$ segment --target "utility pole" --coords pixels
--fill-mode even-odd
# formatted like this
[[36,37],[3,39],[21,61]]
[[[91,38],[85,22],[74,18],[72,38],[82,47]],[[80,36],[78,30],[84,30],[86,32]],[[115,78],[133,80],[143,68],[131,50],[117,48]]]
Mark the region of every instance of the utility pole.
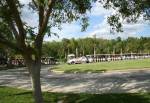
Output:
[[94,41],[94,59],[96,56],[96,34],[93,35]]
[[96,34],[93,35],[94,41],[94,47],[93,50],[94,48],[93,54],[94,52],[94,60],[96,63]]
[[120,52],[121,60],[123,58],[123,54],[122,47]]
[[78,57],[78,48],[76,48],[76,57]]
[[116,50],[115,52],[115,47],[113,47],[113,54],[115,54]]

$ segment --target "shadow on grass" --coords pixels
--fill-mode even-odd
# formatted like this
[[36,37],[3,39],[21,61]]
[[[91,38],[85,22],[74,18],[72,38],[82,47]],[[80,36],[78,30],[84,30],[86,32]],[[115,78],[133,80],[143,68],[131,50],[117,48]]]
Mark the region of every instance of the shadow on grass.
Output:
[[44,99],[46,100],[45,103],[53,102],[51,103],[58,103],[56,102],[61,101],[61,103],[150,103],[150,94],[58,94],[52,93],[54,94],[47,94],[47,98]]
[[18,95],[23,95],[32,94],[32,92],[30,91],[26,91],[28,92],[23,92],[12,94],[17,96]]
[[[56,93],[44,92],[43,95],[44,99],[44,103],[77,103],[150,103],[150,93],[146,93],[142,94],[138,93],[130,94],[132,93],[116,94],[89,94],[81,93],[77,94],[69,93]],[[2,93],[2,95],[0,95],[0,103],[33,103],[33,100],[32,93],[33,92],[29,91],[18,89],[6,87],[0,87],[0,93]]]

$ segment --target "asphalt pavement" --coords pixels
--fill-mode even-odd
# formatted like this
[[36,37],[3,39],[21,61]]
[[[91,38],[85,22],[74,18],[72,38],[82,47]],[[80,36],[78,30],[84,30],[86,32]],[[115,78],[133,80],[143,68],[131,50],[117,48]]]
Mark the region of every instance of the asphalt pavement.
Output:
[[[117,71],[101,73],[72,73],[62,74],[54,73],[49,71],[50,66],[43,66],[41,72],[41,81],[42,89],[43,91],[56,92],[62,92],[67,93],[65,92],[84,93],[92,93],[96,94],[107,93],[127,93],[146,92],[150,92],[150,68],[148,69],[121,71]],[[4,70],[0,71],[0,86],[7,86],[20,88],[27,89],[31,89],[31,83],[29,75],[26,69],[27,68],[17,68],[19,69],[14,69]]]

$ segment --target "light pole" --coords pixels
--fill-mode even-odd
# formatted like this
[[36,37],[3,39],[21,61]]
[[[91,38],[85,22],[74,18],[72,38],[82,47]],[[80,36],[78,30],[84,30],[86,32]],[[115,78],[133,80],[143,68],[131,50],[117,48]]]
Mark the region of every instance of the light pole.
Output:
[[96,34],[93,35],[94,41],[94,60],[96,57]]
[[78,48],[76,48],[76,57],[78,57]]

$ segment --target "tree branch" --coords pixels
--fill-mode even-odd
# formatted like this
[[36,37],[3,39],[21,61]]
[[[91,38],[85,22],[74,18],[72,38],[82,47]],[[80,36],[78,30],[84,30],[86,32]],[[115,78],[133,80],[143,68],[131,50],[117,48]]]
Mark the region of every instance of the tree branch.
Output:
[[34,1],[36,0],[32,0],[33,3],[38,10],[38,6],[36,2]]
[[[38,21],[40,22],[39,28],[39,31],[34,43],[35,43],[35,48],[39,51],[37,52],[40,57],[41,53],[42,44],[44,36],[45,33],[44,32],[48,23],[48,22],[50,15],[50,14],[52,11],[53,4],[54,4],[56,0],[49,0],[48,4],[48,8],[45,12],[45,16],[44,13],[42,17],[38,17],[43,19]],[[40,14],[39,16],[41,16]]]
[[26,35],[25,30],[24,30],[22,21],[18,10],[14,0],[6,0],[7,2],[13,17],[16,23],[17,29],[18,27],[19,35],[19,42],[21,46],[25,47],[25,39]]
[[48,4],[48,8],[45,12],[45,14],[43,20],[41,28],[40,26],[39,34],[42,35],[44,32],[48,23],[48,22],[50,15],[50,14],[52,11],[53,4],[54,4],[56,0],[49,0]]
[[11,22],[10,20],[9,25],[14,35],[16,40],[20,38],[17,36],[19,36],[14,24],[12,20]]
[[44,8],[40,3],[39,6],[39,33],[40,31],[40,27],[42,27],[43,20],[44,16]]

